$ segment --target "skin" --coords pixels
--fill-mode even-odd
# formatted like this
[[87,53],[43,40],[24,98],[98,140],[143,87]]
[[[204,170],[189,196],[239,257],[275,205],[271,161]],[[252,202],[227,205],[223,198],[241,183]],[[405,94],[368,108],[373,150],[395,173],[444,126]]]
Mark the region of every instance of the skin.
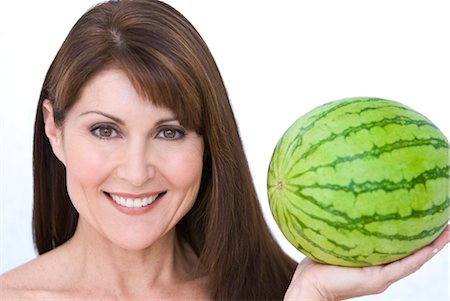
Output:
[[[54,125],[52,108],[48,100],[44,105],[46,131],[56,155],[66,166],[68,191],[74,205],[80,213],[80,219],[74,237],[61,246],[0,277],[2,297],[6,300],[38,299],[117,300],[210,300],[207,277],[198,277],[192,272],[198,260],[192,250],[177,239],[174,229],[175,225],[193,205],[200,184],[204,146],[202,138],[195,133],[183,128],[170,110],[154,106],[151,101],[142,99],[136,92],[123,72],[115,68],[103,71],[88,82],[75,106],[70,110],[62,127]],[[443,233],[430,245],[403,259],[387,265],[364,268],[347,268],[318,264],[306,258],[299,264],[284,300],[338,300],[382,292],[392,283],[416,271],[450,242],[450,229],[448,225]],[[153,204],[151,209],[142,214],[126,214],[119,210],[104,192],[137,196],[165,192],[164,196]],[[186,134],[180,138],[180,129]]]

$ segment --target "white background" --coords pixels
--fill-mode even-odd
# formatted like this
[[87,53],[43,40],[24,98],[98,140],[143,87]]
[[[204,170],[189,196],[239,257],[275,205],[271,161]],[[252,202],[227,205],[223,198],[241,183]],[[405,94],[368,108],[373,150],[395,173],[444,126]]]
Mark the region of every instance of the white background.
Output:
[[[356,96],[374,96],[399,101],[422,113],[430,119],[450,138],[449,108],[444,106],[450,99],[450,10],[448,1],[381,0],[375,1],[351,0],[331,1],[200,1],[172,0],[168,2],[180,11],[194,24],[209,46],[223,75],[241,132],[256,186],[267,220],[284,249],[298,261],[303,256],[287,243],[276,227],[268,208],[266,193],[266,174],[272,151],[279,137],[296,118],[318,105],[337,99]],[[66,35],[75,22],[95,1],[33,1],[3,2],[0,13],[0,76],[1,129],[0,143],[1,241],[0,272],[4,272],[35,257],[31,234],[32,184],[31,148],[34,113],[40,90],[46,71]],[[382,295],[360,299],[407,300],[449,300],[449,246],[418,272],[394,285]]]

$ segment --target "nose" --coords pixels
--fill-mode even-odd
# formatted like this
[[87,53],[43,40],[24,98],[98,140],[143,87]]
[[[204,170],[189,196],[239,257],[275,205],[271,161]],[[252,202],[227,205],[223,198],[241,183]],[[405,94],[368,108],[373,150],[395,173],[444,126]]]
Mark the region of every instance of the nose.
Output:
[[134,186],[138,187],[143,185],[152,178],[154,177],[155,173],[155,167],[152,163],[151,157],[151,153],[148,148],[145,142],[133,141],[128,141],[125,149],[125,153],[122,159],[122,163],[118,168],[117,172],[119,177]]

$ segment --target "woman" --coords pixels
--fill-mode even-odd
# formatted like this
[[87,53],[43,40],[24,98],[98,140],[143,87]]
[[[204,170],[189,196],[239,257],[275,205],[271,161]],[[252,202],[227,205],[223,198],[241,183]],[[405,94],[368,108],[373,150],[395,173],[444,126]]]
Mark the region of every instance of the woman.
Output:
[[81,298],[147,300],[172,299],[181,300],[222,299],[238,300],[293,299],[332,300],[379,292],[395,281],[414,271],[450,240],[448,228],[433,244],[405,259],[386,266],[361,269],[348,269],[321,265],[305,260],[297,266],[280,248],[273,239],[263,219],[235,121],[219,71],[205,43],[189,22],[173,8],[161,2],[140,0],[136,1],[112,1],[96,6],[81,17],[69,34],[49,69],[41,93],[36,116],[34,146],[34,201],[33,224],[35,245],[42,256],[2,276],[2,294],[10,299],[30,298],[45,299]]

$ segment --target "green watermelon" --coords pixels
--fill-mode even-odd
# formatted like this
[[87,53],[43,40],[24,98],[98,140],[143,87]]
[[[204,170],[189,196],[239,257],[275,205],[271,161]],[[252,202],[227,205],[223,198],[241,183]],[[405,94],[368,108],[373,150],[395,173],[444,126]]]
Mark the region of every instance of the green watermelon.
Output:
[[359,97],[335,101],[318,107],[298,119],[283,135],[275,148],[268,171],[268,196],[272,214],[282,232],[292,245],[307,256],[318,262],[336,265],[361,267],[388,263],[406,256],[432,241],[442,232],[449,219],[449,144],[443,133],[429,120],[419,113],[397,102],[376,98]]

